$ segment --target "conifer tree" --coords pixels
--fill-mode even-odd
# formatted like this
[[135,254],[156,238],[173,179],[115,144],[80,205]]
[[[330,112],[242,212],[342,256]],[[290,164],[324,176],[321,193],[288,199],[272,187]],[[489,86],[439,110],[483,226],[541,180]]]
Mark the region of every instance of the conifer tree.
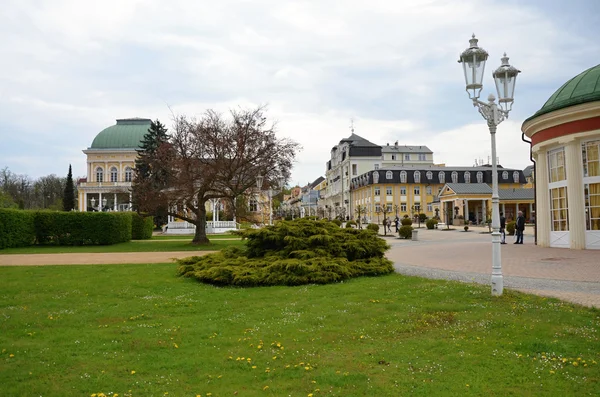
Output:
[[75,196],[74,185],[72,175],[72,168],[70,163],[68,174],[66,180],[64,192],[63,197],[63,211],[72,211],[75,207]]

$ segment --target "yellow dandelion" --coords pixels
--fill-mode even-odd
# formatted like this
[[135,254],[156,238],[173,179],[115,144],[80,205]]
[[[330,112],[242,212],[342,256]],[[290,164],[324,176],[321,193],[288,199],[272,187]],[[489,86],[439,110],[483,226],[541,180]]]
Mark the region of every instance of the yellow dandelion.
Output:
[[555,371],[553,370],[548,371],[551,373],[549,374],[555,374]]
[[313,380],[310,382],[314,384],[317,382],[314,380]]
[[247,358],[248,363],[249,362],[253,360],[251,358]]
[[277,359],[277,356],[273,356],[272,359],[275,360]]
[[269,388],[268,384],[267,386],[264,386],[263,389],[264,390],[270,389]]
[[284,350],[284,347],[282,346],[279,348],[282,350]]
[[211,395],[212,397],[212,393],[208,392],[210,393],[206,393],[206,396],[210,397]]
[[203,397],[199,394],[197,394],[196,397]]
[[573,367],[574,366],[578,366],[579,365],[578,362],[574,361],[575,362],[572,362]]
[[466,387],[470,387],[470,385],[468,384],[466,384]]
[[9,358],[13,358],[14,356],[14,354],[11,354],[10,353]]
[[254,365],[253,364],[252,369],[256,369],[257,367],[258,366]]
[[177,350],[178,346],[175,342],[173,345]]
[[222,378],[222,375],[220,375],[219,374],[218,379]]
[[306,366],[308,367],[305,367],[306,372],[307,371],[310,370],[310,367]]
[[135,369],[134,371],[133,369],[131,372],[132,375],[136,373]]
[[309,397],[313,397],[313,393],[310,393],[306,396]]

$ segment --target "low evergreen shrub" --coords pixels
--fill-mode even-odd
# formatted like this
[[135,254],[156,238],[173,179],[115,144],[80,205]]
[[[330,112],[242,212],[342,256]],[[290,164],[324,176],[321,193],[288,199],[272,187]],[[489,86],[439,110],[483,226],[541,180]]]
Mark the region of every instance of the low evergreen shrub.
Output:
[[28,246],[33,244],[35,240],[34,213],[33,211],[20,210],[16,209],[0,209],[0,249],[18,247]]
[[516,227],[516,221],[511,221],[506,223],[506,232],[510,235],[512,236],[515,235]]
[[366,228],[368,230],[374,231],[375,233],[379,233],[379,225],[371,223],[367,225]]
[[436,224],[438,223],[438,220],[434,218],[433,218],[426,220],[426,225],[427,229],[434,229]]
[[341,227],[342,222],[340,221],[342,220],[340,220],[336,218],[336,219],[331,220],[331,224],[332,223],[338,226],[339,227]]
[[427,219],[427,215],[423,213],[420,213],[418,216],[421,223],[425,222]]
[[191,257],[178,260],[178,273],[182,276],[194,278],[202,282],[217,285],[230,285],[248,287],[256,286],[322,284],[337,282],[350,278],[362,276],[376,276],[393,272],[392,262],[383,256],[389,245],[370,230],[340,228],[335,222],[299,220],[283,221],[273,226],[269,226],[256,230],[247,230],[239,232],[247,241],[245,248],[231,247],[216,253],[198,257]]
[[357,223],[353,220],[349,220],[348,222],[347,220],[345,227],[348,228],[356,227],[357,225]]
[[138,240],[151,239],[154,225],[154,221],[153,217],[144,217],[135,212],[131,212],[132,220],[132,231],[131,240]]
[[403,226],[401,226],[399,230],[399,234],[400,238],[407,239],[411,238],[412,236],[413,227],[411,225],[407,225],[403,224]]
[[401,224],[404,226],[408,226],[412,225],[413,222],[411,218],[406,217],[402,219],[401,220]]

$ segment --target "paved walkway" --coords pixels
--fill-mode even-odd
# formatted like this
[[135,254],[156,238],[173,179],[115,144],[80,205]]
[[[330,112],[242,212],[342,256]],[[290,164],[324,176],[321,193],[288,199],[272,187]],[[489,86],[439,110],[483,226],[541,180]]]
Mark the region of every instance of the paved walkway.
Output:
[[[512,237],[507,236],[508,245],[501,245],[502,265],[505,287],[546,296],[556,297],[567,301],[600,308],[600,250],[576,250],[538,247],[533,244],[532,230],[527,229],[525,237],[525,245],[512,245]],[[394,261],[396,271],[402,274],[433,278],[474,282],[489,285],[491,273],[491,235],[481,233],[488,228],[472,227],[468,233],[458,229],[451,231],[419,229],[419,241],[397,239],[396,235],[386,238],[391,247],[387,254],[388,258]],[[173,259],[209,253],[184,251],[176,252],[53,254],[0,255],[0,266],[91,264],[107,263],[112,264],[169,262]]]
[[[589,306],[600,307],[600,252],[596,250],[576,250],[553,248],[545,248],[534,245],[532,230],[527,229],[523,246],[513,244],[514,237],[507,236],[507,245],[501,245],[501,257],[504,287],[545,296],[550,296]],[[387,241],[392,247],[386,256],[395,263],[396,271],[402,274],[443,279],[449,279],[490,285],[492,257],[491,234],[482,234],[487,228],[472,227],[468,233],[458,229],[450,231],[419,229],[418,241],[404,240],[388,237]]]

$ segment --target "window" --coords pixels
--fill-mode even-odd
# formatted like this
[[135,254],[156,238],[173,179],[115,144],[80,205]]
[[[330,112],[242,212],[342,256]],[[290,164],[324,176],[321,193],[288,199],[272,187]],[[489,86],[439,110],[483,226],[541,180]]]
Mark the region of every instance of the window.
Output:
[[464,174],[464,179],[465,183],[470,183],[471,177],[471,175],[469,171],[466,171]]
[[117,174],[117,169],[116,167],[112,167],[110,170],[110,181],[113,182],[117,182],[118,172]]
[[439,182],[443,184],[444,182],[445,184],[445,173],[442,171],[441,170],[438,174]]
[[392,187],[386,187],[386,195],[391,196],[392,194]]
[[421,175],[420,171],[415,171],[414,174],[414,182],[416,183],[420,183]]
[[391,179],[393,178],[393,174],[392,171],[387,171],[386,174],[386,179]]
[[431,195],[432,193],[432,187],[430,186],[426,186],[426,193],[427,195]]
[[374,164],[374,170],[378,170],[379,168],[379,164]]
[[392,154],[391,157],[392,160],[396,160],[396,155],[394,154]]
[[376,196],[380,196],[380,189],[379,187],[375,187],[374,191],[374,195]]
[[400,182],[402,183],[406,183],[407,178],[407,174],[406,171],[401,171],[400,174]]
[[404,201],[403,203],[401,203],[400,207],[400,211],[405,212],[407,211],[407,205]]
[[406,190],[407,192],[406,186],[401,186],[400,189],[400,194],[402,195],[406,195]]
[[566,186],[550,189],[551,222],[551,231],[569,231],[568,224],[567,197],[566,193],[567,190]]
[[416,204],[413,206],[415,213],[419,214],[417,213],[420,213],[420,206],[419,204]]
[[428,203],[427,206],[427,212],[433,212],[433,207],[431,203]]
[[550,183],[555,182],[566,180],[565,162],[564,147],[559,149],[548,152],[549,181]]
[[595,177],[600,176],[600,139],[595,141],[587,142],[582,144],[582,157],[583,161],[584,177]]
[[99,182],[103,182],[103,171],[102,167],[97,167],[96,170],[96,181]]
[[590,183],[584,185],[585,206],[586,226],[586,230],[600,230],[600,183]]
[[125,181],[127,182],[131,182],[133,174],[132,169],[131,167],[126,167],[125,170]]
[[514,171],[513,174],[513,179],[514,183],[519,183],[519,173],[518,171]]
[[252,199],[249,200],[249,211],[252,212],[257,212],[258,210],[258,204],[257,200],[252,198]]
[[502,179],[507,180],[508,178],[508,173],[507,171],[503,171],[502,175]]
[[483,173],[480,171],[478,171],[476,175],[477,183],[483,183]]
[[376,204],[375,207],[375,212],[379,213],[380,211],[381,213],[381,209],[380,204]]
[[420,154],[418,155],[419,161],[426,161],[426,154]]
[[452,183],[458,183],[458,173],[455,171],[453,171],[451,175]]
[[357,175],[357,164],[352,164],[352,175],[355,176]]
[[420,195],[420,186],[414,186],[414,195]]
[[431,171],[427,171],[426,176],[426,177],[428,180],[432,180],[433,177],[433,173]]
[[404,157],[404,159],[410,161],[410,154],[405,154]]
[[388,213],[391,213],[392,211],[392,204],[387,204],[386,207]]
[[375,171],[374,173],[373,171],[373,183],[378,183],[379,181],[379,173]]

